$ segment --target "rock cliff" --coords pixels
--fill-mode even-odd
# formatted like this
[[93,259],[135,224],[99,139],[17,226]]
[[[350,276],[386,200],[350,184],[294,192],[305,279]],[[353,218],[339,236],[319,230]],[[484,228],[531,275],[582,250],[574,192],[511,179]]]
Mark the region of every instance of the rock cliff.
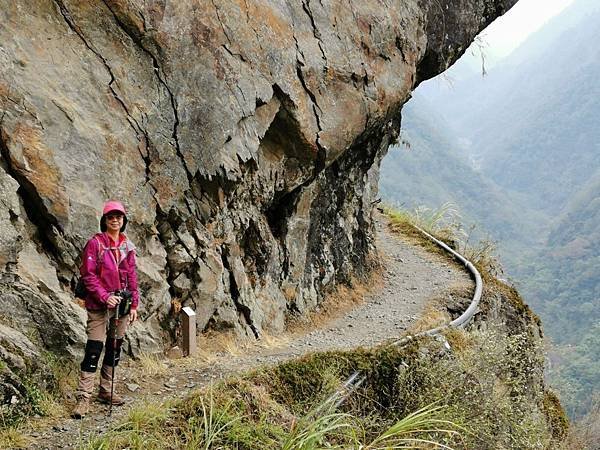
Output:
[[129,210],[128,234],[137,246],[142,296],[141,319],[128,334],[130,352],[153,351],[174,335],[173,303],[190,305],[198,311],[198,330],[232,328],[252,336],[264,329],[281,330],[290,314],[301,314],[317,305],[328,288],[369,271],[373,243],[372,204],[376,197],[379,162],[399,131],[401,108],[418,82],[440,73],[459,57],[479,31],[510,7],[516,0],[195,0],[97,0],[17,0],[5,3],[0,11],[0,318],[0,351],[8,369],[22,369],[41,346],[72,355],[83,349],[85,315],[72,296],[80,249],[98,227],[99,211],[106,198],[122,198]]

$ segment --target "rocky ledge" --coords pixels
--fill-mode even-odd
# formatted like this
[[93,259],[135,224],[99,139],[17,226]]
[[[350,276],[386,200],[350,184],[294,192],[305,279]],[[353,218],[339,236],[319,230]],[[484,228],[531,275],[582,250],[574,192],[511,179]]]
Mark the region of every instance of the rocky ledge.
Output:
[[154,351],[176,335],[175,308],[190,304],[198,313],[198,330],[231,328],[251,336],[264,330],[281,331],[289,315],[302,314],[318,305],[328,288],[368,273],[373,242],[372,204],[376,200],[379,162],[399,132],[401,109],[418,83],[441,72],[460,56],[478,32],[509,8],[516,0],[177,0],[97,0],[14,0],[0,10],[0,346],[5,374],[24,369],[42,347],[72,356],[83,349],[85,315],[72,296],[80,251],[87,238],[98,229],[99,211],[104,200],[117,197],[127,204],[130,219],[128,233],[137,246],[142,296],[141,319],[129,333],[129,352]]

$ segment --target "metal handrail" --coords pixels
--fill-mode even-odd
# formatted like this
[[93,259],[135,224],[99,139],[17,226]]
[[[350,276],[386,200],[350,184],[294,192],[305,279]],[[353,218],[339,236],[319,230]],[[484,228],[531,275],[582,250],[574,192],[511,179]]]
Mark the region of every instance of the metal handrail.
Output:
[[471,274],[475,281],[475,290],[471,302],[467,308],[459,317],[447,324],[418,334],[417,336],[422,335],[429,335],[431,336],[439,334],[443,330],[450,327],[464,327],[472,318],[478,310],[479,303],[481,299],[483,288],[483,283],[482,278],[479,272],[472,263],[459,253],[440,240],[439,240],[419,227],[415,226],[416,229],[426,237],[451,254],[458,260],[464,264]]
[[[471,320],[478,310],[478,306],[481,299],[483,288],[483,283],[482,278],[479,272],[472,263],[459,253],[418,226],[413,225],[416,230],[445,250],[462,263],[467,268],[474,279],[476,284],[474,293],[471,302],[465,311],[457,318],[447,324],[406,337],[391,343],[391,345],[401,345],[414,339],[423,336],[433,336],[437,335],[447,328],[458,327],[464,327]],[[349,395],[355,389],[365,380],[365,376],[359,377],[359,372],[355,372],[345,381],[341,389],[332,394],[328,400],[337,399],[335,405],[339,407]]]

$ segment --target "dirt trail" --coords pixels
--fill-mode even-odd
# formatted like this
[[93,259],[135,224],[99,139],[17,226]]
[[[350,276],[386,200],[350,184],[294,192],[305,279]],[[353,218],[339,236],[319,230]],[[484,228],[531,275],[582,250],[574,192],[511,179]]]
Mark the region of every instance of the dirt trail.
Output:
[[217,352],[202,351],[198,358],[190,359],[167,360],[165,373],[144,376],[138,364],[126,360],[119,368],[122,381],[120,390],[129,401],[127,406],[116,408],[111,417],[107,417],[107,406],[92,402],[92,413],[81,421],[66,418],[49,429],[30,433],[32,449],[54,449],[75,448],[88,441],[91,436],[100,434],[125,416],[131,407],[141,405],[145,401],[158,401],[168,398],[184,396],[194,389],[234,373],[300,356],[310,352],[332,349],[348,349],[360,346],[367,347],[401,335],[419,318],[424,308],[431,300],[448,298],[452,293],[473,285],[466,271],[442,256],[428,252],[402,236],[389,232],[385,218],[380,217],[377,223],[377,244],[384,267],[381,282],[365,293],[363,301],[338,318],[333,318],[316,330],[292,333],[274,338],[265,337],[263,341],[242,348],[231,342]]

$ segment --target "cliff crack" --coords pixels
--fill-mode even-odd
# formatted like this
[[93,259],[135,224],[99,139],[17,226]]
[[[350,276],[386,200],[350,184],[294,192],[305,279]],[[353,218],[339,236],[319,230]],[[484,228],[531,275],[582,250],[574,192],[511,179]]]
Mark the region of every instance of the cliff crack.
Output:
[[[148,143],[149,139],[147,132],[131,114],[125,102],[118,94],[113,85],[117,82],[112,70],[107,61],[93,45],[89,43],[84,34],[74,21],[69,11],[64,4],[62,0],[53,0],[58,8],[60,13],[70,29],[78,36],[86,47],[100,60],[110,76],[110,80],[108,84],[109,89],[112,95],[121,106],[125,113],[126,119],[137,137],[138,141]],[[138,150],[142,159],[145,164],[145,183],[149,185],[156,191],[149,178],[149,157],[143,154],[138,145]],[[53,102],[56,107],[63,112],[68,119],[72,122],[74,122],[66,111],[55,102]]]
[[297,69],[297,75],[302,86],[305,91],[308,95],[311,100],[312,104],[313,113],[314,113],[318,130],[316,138],[316,144],[320,151],[325,150],[320,141],[320,134],[323,130],[321,123],[321,120],[319,112],[321,110],[317,102],[316,96],[314,94],[308,87],[304,78],[301,67],[302,63],[298,60]]
[[88,49],[100,60],[110,76],[110,80],[108,85],[112,95],[122,107],[126,114],[127,119],[139,140],[140,133],[143,134],[141,128],[135,119],[131,115],[123,99],[118,95],[113,86],[116,80],[113,72],[106,60],[94,46],[88,42],[85,36],[79,27],[75,23],[69,11],[64,4],[62,0],[54,0],[62,16],[69,27],[81,40]]
[[65,109],[53,99],[51,101],[56,107],[58,109],[63,113],[68,120],[72,123],[74,122],[73,119]]
[[318,45],[321,52],[322,58],[325,62],[325,67],[327,67],[328,61],[324,49],[320,31],[319,31],[314,18],[310,5],[310,0],[306,0],[306,2],[302,1],[302,6],[304,11],[308,16],[312,26],[313,31],[313,35],[318,42]]
[[[5,95],[4,98],[5,98],[12,103],[18,107],[23,109],[23,111],[24,111],[36,121],[42,130],[45,130],[43,124],[36,114],[30,111],[27,107],[24,101],[20,102],[14,99],[9,95]],[[4,118],[5,112],[3,112],[2,120]]]
[[[246,8],[246,19],[249,26],[250,26],[254,33],[256,37],[257,43],[260,49],[262,54],[265,54],[264,48],[262,46],[261,39],[256,28],[252,25],[250,16],[248,3],[247,0],[243,0]],[[270,66],[267,66],[269,71],[270,79],[271,80],[273,80],[273,74],[272,74]]]
[[222,44],[223,49],[231,56],[240,60],[245,63],[249,63],[248,62],[242,54],[238,53],[234,53],[226,44]]
[[105,5],[111,13],[116,23],[132,40],[140,49],[150,57],[154,71],[159,82],[165,89],[168,95],[174,117],[171,138],[173,139],[176,152],[181,161],[191,187],[193,176],[190,171],[181,150],[178,134],[178,128],[180,123],[176,99],[171,89],[165,81],[165,75],[159,64],[157,57],[144,45],[140,37],[137,36],[129,30],[127,26],[121,21],[115,12],[107,2],[107,0],[102,0]]
[[[322,130],[321,122],[319,112],[321,110],[314,94],[308,87],[304,78],[302,71],[304,55],[300,48],[299,43],[295,35],[292,36],[295,42],[296,54],[296,70],[298,78],[303,88],[311,100],[313,112],[314,113],[318,130],[315,142],[319,150],[320,156],[324,156],[325,150],[320,141],[320,133]],[[298,57],[301,56],[302,60]]]
[[403,46],[401,40],[399,36],[396,36],[395,43],[396,48],[400,51],[401,56],[404,62],[408,62],[406,56],[404,52]]
[[229,275],[230,292],[232,300],[238,312],[243,316],[246,323],[257,339],[260,337],[259,333],[254,324],[251,318],[251,311],[249,307],[240,302],[240,292],[235,277],[234,272],[229,262],[228,257],[229,252],[226,247],[222,246],[221,249],[221,258],[224,269],[228,271]]
[[215,9],[217,19],[220,25],[224,35],[226,38],[230,46],[232,45],[232,41],[227,32],[224,24],[222,19],[220,15],[219,9],[215,2],[215,0],[211,0],[212,4]]

